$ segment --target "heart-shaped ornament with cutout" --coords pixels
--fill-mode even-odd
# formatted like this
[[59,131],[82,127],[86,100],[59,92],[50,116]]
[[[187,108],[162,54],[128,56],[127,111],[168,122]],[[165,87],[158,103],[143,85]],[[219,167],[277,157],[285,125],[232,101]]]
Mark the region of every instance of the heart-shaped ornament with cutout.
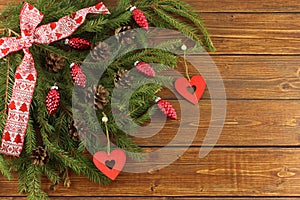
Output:
[[[206,87],[206,83],[205,79],[201,76],[193,76],[190,81],[185,78],[180,78],[175,81],[175,88],[179,94],[187,100],[194,104],[197,104],[201,98],[204,92]],[[189,89],[193,90],[195,91],[189,91]]]
[[123,168],[126,162],[126,154],[121,150],[113,150],[108,156],[107,152],[101,152],[103,151],[98,152],[93,155],[93,161],[96,167],[105,175],[112,180],[115,180]]

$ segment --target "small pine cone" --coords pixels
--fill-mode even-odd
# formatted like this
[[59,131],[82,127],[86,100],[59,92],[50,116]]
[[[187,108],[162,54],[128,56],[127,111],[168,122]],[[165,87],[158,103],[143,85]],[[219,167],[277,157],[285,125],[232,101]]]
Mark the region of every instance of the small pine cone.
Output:
[[93,49],[90,53],[91,57],[94,61],[102,61],[110,57],[111,53],[110,48],[108,44],[104,42],[100,42],[96,43]]
[[68,126],[68,131],[69,135],[72,139],[73,140],[77,142],[80,140],[79,133],[79,131],[82,131],[83,133],[84,129],[84,122],[80,121],[78,121],[75,125],[75,123],[73,120]]
[[64,62],[64,60],[62,56],[54,53],[50,53],[46,58],[46,63],[45,65],[48,71],[51,72],[58,72],[59,70],[63,68],[65,60]]
[[122,44],[129,44],[127,45],[133,44],[136,36],[135,32],[132,29],[131,31],[132,27],[133,26],[125,26],[121,27],[115,30],[115,37],[119,43],[120,42]]
[[130,88],[131,86],[131,81],[132,77],[130,76],[129,75],[128,71],[126,70],[119,70],[114,76],[115,87],[120,88]]
[[31,159],[33,164],[35,165],[39,165],[42,166],[48,163],[49,161],[49,157],[48,152],[41,146],[36,147],[38,148],[33,149],[33,150],[30,155],[30,159]]
[[109,93],[102,85],[99,85],[96,90],[96,92],[94,98],[94,104],[96,109],[102,109],[108,104],[109,100],[108,101]]

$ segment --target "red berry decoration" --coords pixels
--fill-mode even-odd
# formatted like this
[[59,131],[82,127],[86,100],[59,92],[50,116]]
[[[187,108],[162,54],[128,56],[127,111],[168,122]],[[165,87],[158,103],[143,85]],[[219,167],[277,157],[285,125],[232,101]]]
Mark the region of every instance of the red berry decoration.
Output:
[[130,10],[133,14],[133,17],[136,22],[140,27],[146,29],[144,30],[148,30],[148,23],[147,19],[142,11],[138,9],[134,6],[133,7],[132,6]]
[[85,88],[86,84],[86,77],[83,71],[80,66],[74,63],[73,63],[70,65],[71,69],[71,73],[70,71],[72,78],[72,79],[76,85],[81,86],[79,87]]
[[152,69],[151,65],[145,62],[141,62],[137,61],[134,65],[136,66],[137,71],[138,71],[143,74],[149,77],[154,78],[155,76],[155,72],[153,68]]
[[71,48],[79,50],[86,50],[91,49],[92,45],[90,42],[85,39],[81,38],[70,38],[72,39],[67,39],[65,40],[65,44],[70,46]]
[[50,88],[52,89],[48,92],[48,94],[46,98],[46,106],[49,113],[50,114],[52,115],[53,114],[56,112],[59,106],[60,102],[60,95],[58,89],[58,87],[57,86],[54,86]]
[[176,120],[177,119],[177,115],[176,111],[173,107],[168,101],[164,100],[162,100],[159,96],[156,100],[156,102],[161,111],[165,114],[168,118]]

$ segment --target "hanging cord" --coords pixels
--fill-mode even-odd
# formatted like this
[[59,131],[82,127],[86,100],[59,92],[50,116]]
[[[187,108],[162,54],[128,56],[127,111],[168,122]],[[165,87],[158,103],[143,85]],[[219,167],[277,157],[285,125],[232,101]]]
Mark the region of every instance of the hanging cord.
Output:
[[191,80],[189,74],[189,68],[187,62],[186,55],[187,57],[187,47],[184,43],[181,47],[181,51],[182,49],[184,53],[184,62],[185,68],[186,78],[190,81]]
[[108,124],[107,126],[108,119],[107,115],[103,112],[102,111],[103,116],[102,118],[102,122],[103,122],[105,126],[105,130],[107,139],[107,154],[109,155],[111,151],[110,142],[109,134],[108,129]]

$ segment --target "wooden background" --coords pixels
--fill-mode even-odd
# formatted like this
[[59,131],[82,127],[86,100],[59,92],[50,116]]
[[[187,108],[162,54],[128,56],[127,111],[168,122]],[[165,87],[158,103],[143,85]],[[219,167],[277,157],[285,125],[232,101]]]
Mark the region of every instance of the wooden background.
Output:
[[[209,94],[207,90],[201,103],[201,117],[199,131],[193,144],[184,155],[171,165],[163,169],[141,174],[122,173],[110,186],[100,186],[89,181],[85,178],[72,175],[72,183],[71,188],[65,188],[59,184],[54,191],[50,190],[50,183],[45,180],[43,186],[53,199],[67,199],[67,198],[95,200],[99,197],[107,198],[130,199],[140,198],[147,199],[210,199],[214,198],[219,199],[242,199],[254,197],[275,199],[279,197],[289,199],[300,197],[300,92],[300,0],[185,0],[198,10],[205,20],[217,49],[217,53],[210,53],[219,69],[225,84],[227,95],[227,116],[225,125],[218,143],[210,154],[202,159],[198,158],[198,153],[209,124],[211,111]],[[169,122],[159,135],[147,140],[136,140],[147,150],[163,146],[174,137],[176,123]],[[0,181],[0,196],[7,200],[23,199],[17,191],[17,180],[9,182],[1,176]],[[0,9],[8,1],[0,0]],[[179,106],[178,101],[173,101],[174,105]],[[172,95],[164,94],[172,99]]]

